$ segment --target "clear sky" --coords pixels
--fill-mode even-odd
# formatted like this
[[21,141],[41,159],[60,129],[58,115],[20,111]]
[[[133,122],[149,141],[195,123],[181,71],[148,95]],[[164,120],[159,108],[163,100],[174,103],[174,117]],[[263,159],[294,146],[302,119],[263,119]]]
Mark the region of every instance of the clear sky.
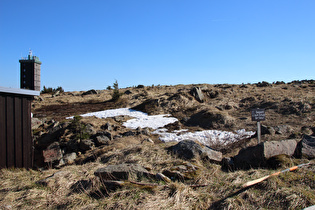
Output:
[[288,82],[294,80],[315,79],[315,0],[165,0],[15,0],[0,0],[0,86],[19,88],[19,59],[28,55],[29,48],[42,61],[41,72],[41,85],[55,88],[60,85],[67,91],[97,89],[103,89],[117,81],[121,87],[142,85],[210,84],[228,83],[232,84],[282,81]]

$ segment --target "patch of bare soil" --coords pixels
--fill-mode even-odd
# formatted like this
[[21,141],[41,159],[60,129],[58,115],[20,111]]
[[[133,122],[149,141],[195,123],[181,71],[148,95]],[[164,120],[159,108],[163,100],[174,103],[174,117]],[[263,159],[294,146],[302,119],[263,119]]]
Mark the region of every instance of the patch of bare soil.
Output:
[[112,109],[125,107],[126,103],[122,101],[115,102],[111,100],[107,100],[109,101],[99,102],[90,101],[86,102],[62,103],[59,103],[50,105],[48,104],[34,110],[34,117],[39,118],[51,118],[58,121],[62,121],[63,120],[67,117],[83,114],[91,112],[103,111],[104,110]]

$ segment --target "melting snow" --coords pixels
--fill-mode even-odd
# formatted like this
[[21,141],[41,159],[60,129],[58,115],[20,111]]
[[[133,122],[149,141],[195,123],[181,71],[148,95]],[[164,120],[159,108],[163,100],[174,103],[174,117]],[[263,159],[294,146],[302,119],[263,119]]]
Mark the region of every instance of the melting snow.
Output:
[[123,124],[125,127],[135,129],[139,127],[143,128],[148,127],[155,129],[157,129],[171,123],[178,121],[176,118],[172,117],[166,117],[171,115],[154,115],[152,116],[148,116],[141,118],[137,118],[129,120],[128,121],[123,123]]
[[236,131],[236,133],[225,131],[213,130],[209,130],[194,132],[185,132],[185,130],[175,131],[171,133],[167,132],[167,129],[159,129],[155,131],[152,133],[161,135],[160,136],[160,140],[167,142],[170,141],[181,141],[186,139],[195,140],[196,140],[206,145],[211,145],[215,144],[226,145],[229,143],[235,142],[242,139],[249,137],[255,134],[255,132],[250,132],[252,131],[247,132],[243,129]]
[[121,108],[119,109],[115,109],[96,112],[89,113],[81,115],[82,117],[95,116],[99,118],[104,118],[113,117],[121,115],[127,115],[132,117],[135,119],[131,119],[123,123],[124,126],[128,128],[135,129],[139,127],[143,128],[147,127],[155,129],[154,134],[160,135],[160,140],[165,142],[172,141],[179,141],[187,139],[196,140],[206,145],[217,144],[225,145],[251,136],[256,133],[251,131],[247,132],[243,129],[236,131],[235,133],[226,131],[213,130],[209,130],[194,132],[187,132],[187,130],[182,130],[170,132],[167,132],[167,129],[163,128],[166,125],[177,121],[179,120],[173,117],[168,117],[171,115],[156,115],[150,116],[145,113],[127,108]]
[[106,118],[113,117],[121,115],[126,115],[137,118],[139,119],[144,118],[148,116],[149,115],[140,111],[133,110],[128,108],[120,108],[118,109],[114,109],[102,111],[89,113],[81,115],[82,117],[95,116],[99,118]]

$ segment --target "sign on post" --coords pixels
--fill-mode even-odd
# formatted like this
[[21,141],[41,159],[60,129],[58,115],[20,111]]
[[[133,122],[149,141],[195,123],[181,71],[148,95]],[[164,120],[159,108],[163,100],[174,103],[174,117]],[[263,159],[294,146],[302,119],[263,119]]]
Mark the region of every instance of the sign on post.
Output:
[[256,108],[258,109],[252,109],[251,111],[252,121],[257,121],[257,131],[258,143],[260,143],[261,139],[261,128],[260,121],[264,121],[265,119],[265,111],[266,110],[262,109]]
[[265,119],[265,110],[263,109],[252,109],[251,112],[252,117],[252,121],[264,121]]

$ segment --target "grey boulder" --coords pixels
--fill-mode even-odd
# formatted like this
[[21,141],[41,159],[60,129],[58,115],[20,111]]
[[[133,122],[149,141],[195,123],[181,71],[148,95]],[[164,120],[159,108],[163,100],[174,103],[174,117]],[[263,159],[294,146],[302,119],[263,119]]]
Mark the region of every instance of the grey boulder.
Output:
[[293,140],[271,141],[267,142],[263,142],[255,146],[245,148],[241,150],[240,151],[233,159],[233,163],[236,168],[246,168],[255,167],[266,166],[267,162],[267,160],[273,157],[280,155],[292,156],[294,154],[297,144],[296,140],[292,139]]
[[192,97],[193,95],[197,101],[202,102],[204,101],[204,94],[203,94],[201,89],[199,88],[201,87],[194,87],[193,89],[192,87],[191,93]]
[[222,161],[222,153],[218,151],[216,151],[206,146],[202,146],[194,141],[192,140],[183,140],[177,144],[168,148],[172,153],[176,154],[180,157],[186,159],[190,159],[194,158],[198,156],[202,158],[203,159],[207,159],[211,161],[218,162]]
[[315,136],[304,135],[303,139],[299,142],[296,149],[295,154],[296,157],[301,158],[314,159],[315,157]]

